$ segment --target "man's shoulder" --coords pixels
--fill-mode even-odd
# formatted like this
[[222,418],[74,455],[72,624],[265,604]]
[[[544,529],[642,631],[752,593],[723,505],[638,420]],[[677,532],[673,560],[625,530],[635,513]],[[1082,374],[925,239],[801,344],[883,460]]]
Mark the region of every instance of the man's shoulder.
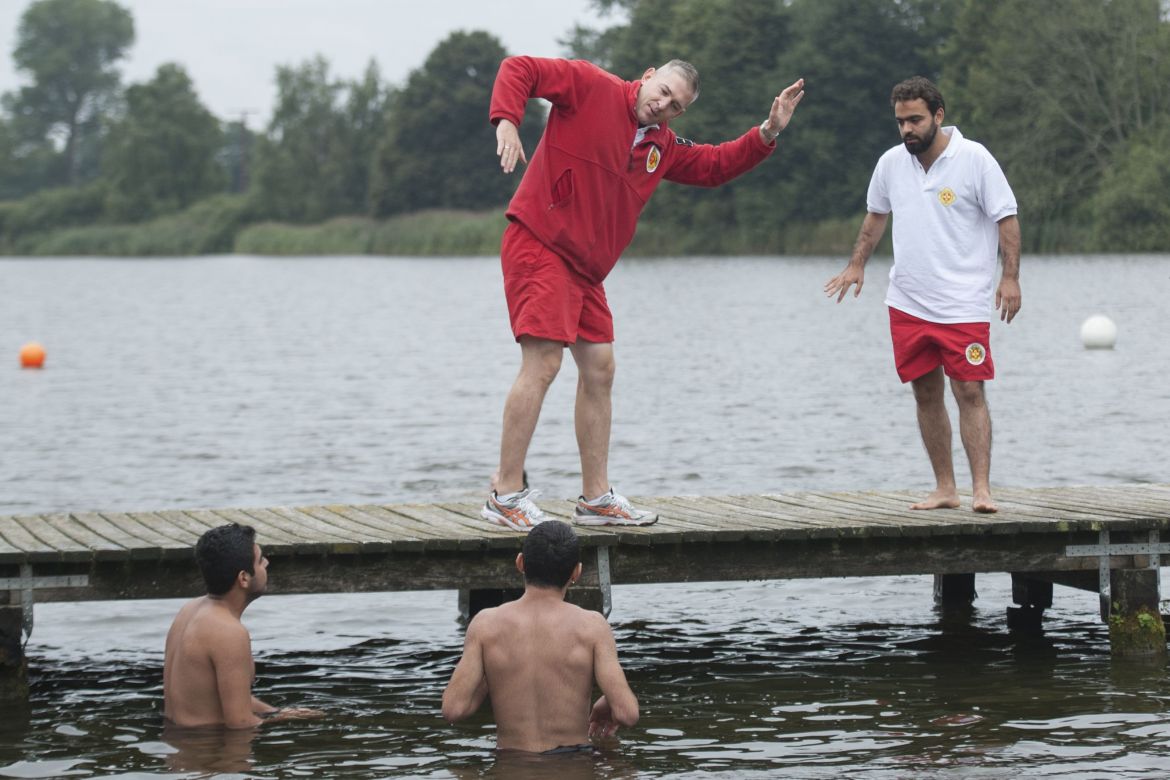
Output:
[[566,602],[562,605],[562,614],[565,621],[573,624],[591,633],[598,632],[606,632],[610,630],[607,619],[601,613]]
[[912,170],[912,165],[909,164],[911,156],[902,143],[888,149],[879,156],[874,168],[874,176],[885,177],[892,175],[898,175]]
[[900,143],[889,148],[881,154],[878,160],[878,165],[885,166],[895,165],[908,162],[911,156],[904,145]]

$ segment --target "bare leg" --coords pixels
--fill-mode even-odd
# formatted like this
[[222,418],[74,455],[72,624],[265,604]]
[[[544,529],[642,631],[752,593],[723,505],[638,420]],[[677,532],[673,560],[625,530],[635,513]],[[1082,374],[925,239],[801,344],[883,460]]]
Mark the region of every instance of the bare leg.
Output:
[[989,409],[986,403],[983,381],[966,382],[951,380],[951,387],[959,406],[960,434],[971,469],[973,493],[972,507],[975,512],[986,513],[998,512],[998,508],[992,499],[989,480],[992,431]]
[[520,339],[522,358],[520,371],[508,395],[504,410],[499,469],[493,477],[493,488],[499,495],[523,490],[523,472],[526,456],[539,416],[544,398],[561,365],[564,345],[560,342],[524,336]]
[[923,510],[959,507],[959,500],[954,475],[951,448],[951,427],[944,403],[945,386],[942,368],[938,368],[912,382],[917,408],[917,416],[921,434],[936,480],[936,489],[922,501],[912,505],[910,509]]
[[575,409],[575,425],[582,466],[582,496],[591,500],[607,492],[610,488],[607,472],[612,413],[611,397],[615,366],[613,347],[611,343],[595,343],[578,340],[570,349],[578,368],[579,377]]

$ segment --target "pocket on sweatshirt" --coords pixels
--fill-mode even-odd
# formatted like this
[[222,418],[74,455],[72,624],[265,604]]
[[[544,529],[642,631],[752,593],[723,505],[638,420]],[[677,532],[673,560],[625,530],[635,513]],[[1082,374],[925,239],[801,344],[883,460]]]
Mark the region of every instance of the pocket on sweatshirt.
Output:
[[571,168],[563,171],[553,184],[551,190],[551,199],[550,208],[554,208],[562,206],[568,202],[572,195],[574,190],[573,179],[573,171]]

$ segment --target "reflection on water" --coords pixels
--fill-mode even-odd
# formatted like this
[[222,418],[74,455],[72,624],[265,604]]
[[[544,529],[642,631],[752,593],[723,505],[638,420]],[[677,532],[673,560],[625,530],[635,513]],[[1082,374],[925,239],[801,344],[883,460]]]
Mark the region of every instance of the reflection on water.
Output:
[[[1170,752],[1170,692],[1163,665],[1117,664],[1109,658],[1106,629],[1095,620],[1095,594],[1071,592],[1051,609],[1043,636],[1015,636],[1004,631],[1003,610],[1010,601],[1010,580],[1004,575],[979,577],[980,599],[964,618],[952,619],[932,609],[930,579],[917,577],[672,586],[626,586],[615,589],[614,625],[624,666],[642,705],[642,722],[592,755],[558,759],[554,775],[570,777],[780,776],[798,778],[998,777],[1004,774],[1069,777],[1154,777]],[[31,711],[0,728],[0,775],[20,771],[57,777],[63,762],[84,758],[72,770],[93,773],[237,772],[260,777],[548,777],[541,764],[496,754],[488,708],[464,725],[448,726],[437,715],[441,693],[461,650],[461,633],[455,620],[455,593],[265,597],[245,614],[258,654],[257,694],[269,702],[322,708],[328,715],[323,721],[269,724],[254,737],[213,731],[171,731],[161,721],[161,637],[180,601],[138,602],[141,629],[121,639],[109,633],[117,625],[90,605],[52,604],[41,607]],[[329,631],[334,613],[343,630]],[[326,647],[313,648],[318,630]]]
[[[496,755],[489,711],[453,728],[438,717],[440,695],[462,647],[452,592],[266,597],[245,613],[257,656],[257,695],[270,702],[323,709],[326,720],[268,724],[256,734],[166,729],[159,713],[163,638],[180,601],[40,605],[30,646],[32,702],[0,714],[0,777],[452,777],[1121,778],[1163,777],[1170,747],[1166,667],[1111,662],[1095,594],[1058,589],[1041,637],[1012,636],[1004,627],[1011,586],[1007,575],[979,576],[976,608],[956,618],[934,611],[929,580],[921,577],[617,587],[611,619],[642,713],[641,723],[590,755],[538,760]],[[35,337],[50,349],[45,372],[0,371],[0,513],[478,497],[494,464],[500,409],[515,368],[495,263],[489,260],[272,260],[223,258],[175,261],[0,261],[0,355]],[[637,261],[620,265],[609,287],[619,338],[612,470],[617,488],[631,494],[924,487],[930,483],[907,390],[894,379],[882,312],[880,262],[862,299],[836,307],[818,293],[840,261]],[[1150,423],[1170,416],[1163,292],[1170,267],[1164,258],[1049,258],[1024,265],[1025,310],[1013,326],[992,325],[999,377],[989,391],[996,427],[994,475],[1002,484],[1039,485],[1164,481],[1165,427]],[[573,368],[569,360],[550,395],[531,454],[529,469],[546,495],[574,497],[579,479],[572,430]],[[1097,311],[1111,315],[1122,329],[1116,351],[1086,353],[1076,340],[1080,320]]]

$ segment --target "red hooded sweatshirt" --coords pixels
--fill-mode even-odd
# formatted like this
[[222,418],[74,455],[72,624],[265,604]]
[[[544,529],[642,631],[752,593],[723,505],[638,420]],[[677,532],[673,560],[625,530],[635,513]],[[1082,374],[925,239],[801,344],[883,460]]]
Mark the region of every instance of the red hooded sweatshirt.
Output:
[[755,126],[736,140],[717,145],[697,144],[678,137],[665,124],[647,130],[644,137],[634,146],[638,124],[634,107],[641,81],[626,82],[586,61],[521,57],[505,58],[496,77],[490,107],[491,123],[507,119],[519,127],[528,99],[541,97],[552,103],[545,131],[505,215],[520,223],[594,285],[603,281],[633,238],[638,217],[661,179],[692,185],[719,186],[748,171],[771,154],[776,144],[765,144]]

